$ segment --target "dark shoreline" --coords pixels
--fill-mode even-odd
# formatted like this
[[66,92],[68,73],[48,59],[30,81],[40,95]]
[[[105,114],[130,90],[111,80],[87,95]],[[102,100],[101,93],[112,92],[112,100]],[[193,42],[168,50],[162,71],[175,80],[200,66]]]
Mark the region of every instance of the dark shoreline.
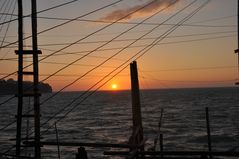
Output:
[[[12,79],[10,79],[6,81],[4,80],[0,80],[0,95],[12,95],[17,94],[18,90],[18,82]],[[52,93],[52,88],[49,84],[40,82],[39,85],[39,91],[42,93]],[[23,84],[23,90],[32,91],[33,86],[33,82],[27,81],[26,80]]]

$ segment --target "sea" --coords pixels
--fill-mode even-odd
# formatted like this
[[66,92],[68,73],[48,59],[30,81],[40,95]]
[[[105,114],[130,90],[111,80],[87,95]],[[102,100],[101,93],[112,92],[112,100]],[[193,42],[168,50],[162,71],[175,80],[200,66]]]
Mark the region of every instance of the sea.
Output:
[[[140,95],[144,137],[145,141],[145,150],[151,150],[159,134],[163,134],[163,147],[164,151],[207,151],[208,147],[206,114],[206,107],[208,107],[212,151],[239,151],[239,87],[232,87],[230,88],[204,88],[170,89],[146,90],[141,90]],[[59,93],[54,96],[54,93],[43,94],[41,97],[41,129],[42,140],[46,141],[50,141],[88,143],[127,143],[132,133],[132,118],[131,95],[131,91],[98,91],[96,92],[65,92]],[[0,149],[1,153],[14,154],[14,148],[16,132],[15,116],[17,111],[17,99],[15,98],[5,104],[0,106]],[[58,147],[60,158],[75,158],[78,147],[52,146],[44,146],[41,148],[42,154],[42,158],[59,158],[58,153]],[[129,149],[103,148],[99,148],[85,147],[89,158],[102,158],[111,159],[125,158],[125,156],[104,156],[104,151],[126,151]],[[33,132],[33,119],[23,119],[23,127],[22,134],[26,136],[32,136]],[[24,101],[24,107],[23,112],[29,112],[33,107],[33,99],[26,98]],[[31,148],[24,148],[21,155],[30,155]],[[5,96],[0,96],[1,103],[11,97],[9,94]],[[14,123],[3,130],[1,129],[10,123]],[[159,130],[159,121],[161,126]]]

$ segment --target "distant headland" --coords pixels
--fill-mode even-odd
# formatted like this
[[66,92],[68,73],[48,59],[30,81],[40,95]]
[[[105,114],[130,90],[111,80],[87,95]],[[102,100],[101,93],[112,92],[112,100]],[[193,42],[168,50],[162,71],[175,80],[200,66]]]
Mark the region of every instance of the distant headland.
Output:
[[[7,79],[9,80],[0,80],[0,95],[6,95],[13,94],[17,94],[18,90],[18,82],[12,79]],[[52,87],[48,84],[47,83],[39,82],[39,91],[42,93],[51,93],[52,91]],[[32,87],[33,86],[33,82],[29,81],[24,81],[23,84],[23,89],[27,90],[28,89]]]

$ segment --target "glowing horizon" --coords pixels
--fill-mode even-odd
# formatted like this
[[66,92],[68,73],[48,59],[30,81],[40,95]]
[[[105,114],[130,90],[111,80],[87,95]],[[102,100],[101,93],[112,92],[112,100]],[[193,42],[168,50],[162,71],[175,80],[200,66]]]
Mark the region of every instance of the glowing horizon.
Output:
[[[160,1],[146,10],[132,16],[125,21],[122,21],[102,30],[92,36],[86,37],[90,34],[110,24],[109,23],[95,22],[90,22],[90,20],[115,20],[120,17],[120,14],[114,15],[119,11],[125,11],[129,12],[148,3],[148,0],[139,1],[135,0],[132,1],[126,0],[125,1],[106,8],[82,18],[81,21],[75,21],[67,24],[45,33],[39,34],[38,38],[39,46],[43,53],[38,59],[42,59],[45,55],[49,55],[55,51],[62,50],[55,55],[48,58],[39,63],[40,81],[79,58],[80,60],[45,81],[51,85],[54,91],[60,90],[77,79],[80,79],[63,91],[70,91],[87,90],[92,87],[92,90],[112,90],[112,84],[117,84],[117,90],[126,90],[130,89],[129,67],[126,66],[136,58],[129,59],[139,52],[146,46],[153,42],[156,38],[162,36],[171,27],[180,20],[205,2],[205,0],[196,3],[170,20],[166,21],[170,17],[181,9],[193,2],[192,0],[186,0],[182,2],[174,4],[173,8],[159,14],[145,21],[146,24],[140,24],[143,20],[152,15],[173,0]],[[142,57],[137,60],[139,71],[140,89],[172,88],[207,87],[213,87],[234,86],[235,81],[239,80],[239,75],[237,69],[237,55],[233,53],[237,46],[237,20],[236,16],[237,10],[237,1],[226,2],[222,0],[212,1],[183,25],[170,34],[157,45],[156,45]],[[71,19],[79,16],[106,5],[114,2],[113,0],[109,1],[104,0],[100,2],[94,3],[94,0],[90,0],[85,2],[78,2],[46,12],[38,14],[38,32],[67,21],[66,19]],[[1,48],[1,55],[4,60],[0,60],[0,65],[1,77],[17,70],[16,56],[13,50],[17,50],[17,46],[14,44],[12,48]],[[17,30],[17,22],[14,22],[9,29],[4,45],[16,40]],[[38,2],[38,10],[43,10],[57,4],[43,0]],[[156,29],[124,50],[123,48],[142,36],[158,24],[165,22],[165,24]],[[24,24],[25,35],[30,35],[30,23],[27,17]],[[118,36],[138,23],[139,25],[125,34]],[[79,40],[78,43],[64,49],[64,47]],[[25,45],[31,45],[31,40],[25,40]],[[119,66],[122,66],[112,74],[107,75]],[[97,48],[111,40],[114,39],[108,44],[98,49]],[[30,63],[32,59],[26,59],[25,66]],[[126,68],[121,73],[114,75],[124,67]],[[7,78],[17,79],[16,74]],[[29,9],[25,10],[24,14],[28,15]],[[29,76],[23,80],[32,80]],[[109,60],[105,60],[112,56],[114,57]],[[26,2],[25,8],[29,8]],[[106,18],[114,14],[110,19]],[[122,64],[127,60],[127,64]],[[2,32],[1,37],[5,36]],[[59,17],[63,19],[54,19]],[[27,71],[31,70],[30,66]]]

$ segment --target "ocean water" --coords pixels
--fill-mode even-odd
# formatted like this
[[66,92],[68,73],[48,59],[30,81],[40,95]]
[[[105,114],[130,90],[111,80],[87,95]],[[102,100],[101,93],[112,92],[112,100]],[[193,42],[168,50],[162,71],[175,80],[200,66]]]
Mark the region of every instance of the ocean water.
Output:
[[[189,89],[142,90],[140,93],[141,99],[141,107],[143,123],[144,136],[146,140],[146,149],[152,148],[154,140],[158,133],[158,122],[163,108],[163,114],[161,132],[163,134],[164,148],[165,151],[175,151],[196,150],[203,151],[208,149],[207,144],[207,136],[205,107],[209,107],[209,112],[211,131],[212,151],[239,151],[239,88],[234,88],[211,88]],[[44,140],[56,141],[56,136],[55,121],[58,132],[59,140],[63,142],[84,142],[123,143],[127,143],[132,132],[131,99],[130,91],[101,91],[94,94],[82,102],[82,100],[89,94],[82,95],[83,92],[64,92],[57,95],[57,96],[46,102],[41,107],[41,112],[42,136]],[[1,128],[9,123],[14,122],[16,113],[16,98],[6,104],[0,106],[0,124]],[[15,138],[15,123],[4,130],[0,131],[0,147],[1,153],[5,152],[10,149],[15,142],[10,139]],[[119,158],[121,157],[104,156],[103,152],[113,150],[113,148],[96,148],[86,147],[89,158]],[[42,158],[57,158],[57,146],[46,146],[42,147]],[[74,158],[77,151],[77,147],[66,147],[60,146],[61,158]],[[24,99],[24,113],[32,108],[32,99]],[[32,121],[23,120],[23,127],[32,126]],[[53,94],[44,94],[41,98],[42,102]],[[0,102],[4,101],[11,96],[0,96]],[[24,130],[22,134],[32,134],[32,128],[28,131]],[[72,102],[78,96],[83,96],[77,100]],[[13,153],[13,148],[7,153]],[[23,149],[23,154],[28,152]],[[60,114],[55,116],[61,110]],[[119,149],[123,151],[128,149]]]

